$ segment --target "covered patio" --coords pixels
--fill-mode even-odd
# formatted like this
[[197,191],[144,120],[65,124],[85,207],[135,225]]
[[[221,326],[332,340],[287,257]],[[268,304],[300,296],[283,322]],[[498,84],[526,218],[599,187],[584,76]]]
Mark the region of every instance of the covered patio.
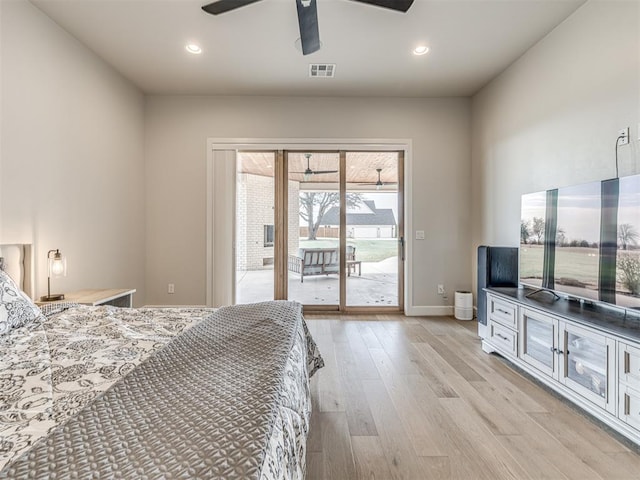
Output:
[[[397,257],[391,257],[379,262],[361,262],[362,273],[359,277],[357,271],[346,278],[347,292],[346,305],[351,306],[377,307],[384,306],[398,306],[398,261]],[[339,278],[336,274],[305,277],[304,283],[300,282],[300,275],[288,271],[288,298],[299,302],[305,305],[339,305]],[[273,270],[236,271],[236,303],[250,303],[273,299]]]

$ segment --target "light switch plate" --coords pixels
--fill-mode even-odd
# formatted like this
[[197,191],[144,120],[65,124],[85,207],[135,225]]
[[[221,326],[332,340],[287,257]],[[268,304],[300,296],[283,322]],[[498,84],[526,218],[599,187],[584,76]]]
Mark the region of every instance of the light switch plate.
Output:
[[416,241],[417,240],[424,240],[425,238],[425,231],[421,230],[417,230],[415,234]]

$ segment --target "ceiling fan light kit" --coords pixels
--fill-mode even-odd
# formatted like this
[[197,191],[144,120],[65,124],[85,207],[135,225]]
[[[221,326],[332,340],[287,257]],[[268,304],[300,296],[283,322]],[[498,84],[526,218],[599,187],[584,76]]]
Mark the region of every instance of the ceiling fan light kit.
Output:
[[[297,9],[301,45],[303,55],[307,55],[319,51],[321,44],[319,37],[319,32],[316,0],[295,0]],[[201,7],[205,12],[213,15],[217,15],[231,11],[257,2],[262,0],[218,0]],[[373,6],[385,8],[404,13],[406,13],[415,0],[351,0]]]

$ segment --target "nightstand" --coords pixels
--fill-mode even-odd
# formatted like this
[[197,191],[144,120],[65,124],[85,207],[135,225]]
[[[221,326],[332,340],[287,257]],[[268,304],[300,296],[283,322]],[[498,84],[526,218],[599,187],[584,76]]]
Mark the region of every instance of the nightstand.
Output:
[[119,307],[127,307],[131,308],[133,305],[133,295],[137,289],[86,289],[74,292],[66,293],[64,299],[57,302],[47,302],[37,301],[35,305],[41,305],[64,302],[71,302],[89,306],[108,305]]

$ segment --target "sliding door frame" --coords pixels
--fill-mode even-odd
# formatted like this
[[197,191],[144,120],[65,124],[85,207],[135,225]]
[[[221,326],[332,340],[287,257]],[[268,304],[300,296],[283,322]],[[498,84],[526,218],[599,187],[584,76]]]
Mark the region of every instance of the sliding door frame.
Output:
[[[226,247],[228,243],[232,243],[231,250],[227,254],[232,255],[235,248],[235,228],[226,234],[231,236],[231,240],[221,237],[225,232],[215,228],[214,212],[220,208],[217,198],[225,197],[215,192],[216,188],[231,188],[234,192],[236,187],[229,187],[225,180],[216,178],[216,169],[214,165],[215,151],[276,151],[280,152],[293,151],[326,151],[341,152],[340,173],[341,203],[346,200],[346,181],[344,173],[345,163],[342,157],[348,151],[399,151],[399,214],[398,235],[404,238],[403,260],[399,259],[399,270],[398,281],[402,283],[403,294],[398,299],[398,306],[374,308],[378,311],[404,311],[408,316],[412,314],[413,285],[411,280],[412,268],[412,250],[407,240],[412,229],[411,212],[411,182],[406,180],[411,177],[412,143],[411,139],[295,139],[285,138],[275,139],[253,138],[207,138],[207,145],[206,272],[205,286],[207,306],[217,306],[233,302],[234,285],[228,286],[222,286],[219,277],[216,282],[217,262],[225,262],[225,257],[220,253],[220,243]],[[340,294],[341,302],[346,298],[342,289],[347,289],[342,277],[345,271],[346,209],[341,209],[340,251],[341,290]],[[276,208],[276,217],[274,221],[280,224],[281,235],[280,248],[286,248],[286,229],[282,222],[286,222],[288,206],[285,193],[282,208]],[[288,174],[286,153],[277,163],[283,166],[276,173],[282,181],[278,183],[284,186],[288,185]],[[286,262],[279,262],[283,265],[277,266],[274,273],[276,285],[279,279],[287,279]],[[372,311],[371,307],[346,306],[341,303],[339,309],[345,312]],[[287,297],[287,281],[282,281],[283,288],[275,292],[275,299]],[[315,306],[307,306],[311,309],[316,310]],[[232,204],[235,212],[235,200]]]
[[288,296],[287,267],[288,249],[287,251],[288,239],[288,154],[279,149],[276,153],[276,162],[275,200],[275,207],[274,218],[275,222],[274,255],[274,300],[286,300]]
[[[397,273],[398,283],[397,287],[398,295],[398,304],[393,306],[381,306],[373,307],[358,305],[346,306],[346,280],[340,285],[344,284],[344,289],[340,294],[341,301],[340,310],[346,313],[367,313],[372,311],[381,312],[405,312],[405,299],[407,295],[405,277],[405,265],[407,257],[407,233],[404,229],[405,223],[405,197],[405,182],[405,159],[407,150],[402,149],[394,150],[389,149],[383,151],[394,151],[398,153],[397,167],[398,187],[397,191],[398,225],[397,235],[398,239],[398,269]],[[345,250],[340,252],[341,258],[345,258],[345,265],[341,265],[341,271],[346,271],[346,154],[354,152],[366,152],[375,153],[382,150],[376,149],[361,148],[356,150],[341,151],[341,163],[344,167],[344,171],[341,170],[341,196],[341,204],[345,204],[345,208],[341,210],[341,234],[344,233],[344,241],[341,237],[341,244]]]

